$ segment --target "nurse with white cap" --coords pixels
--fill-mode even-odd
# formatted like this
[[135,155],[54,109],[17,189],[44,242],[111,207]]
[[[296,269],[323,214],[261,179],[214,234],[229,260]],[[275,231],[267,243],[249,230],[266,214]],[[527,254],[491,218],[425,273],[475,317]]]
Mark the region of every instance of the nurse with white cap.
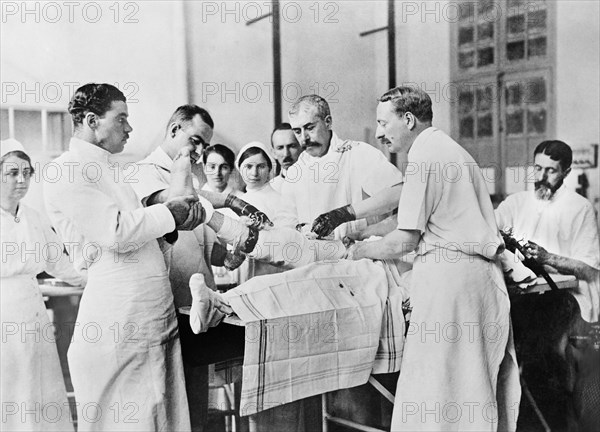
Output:
[[273,223],[274,227],[284,227],[295,228],[297,220],[292,208],[285,205],[281,194],[271,187],[270,181],[274,174],[275,160],[271,154],[269,149],[261,142],[255,141],[247,144],[240,150],[236,159],[236,166],[240,173],[246,185],[246,193],[240,196],[244,200],[266,214]]
[[73,430],[64,381],[52,328],[35,275],[45,271],[73,285],[84,285],[84,278],[77,274],[64,251],[64,246],[58,237],[36,211],[21,203],[21,199],[26,195],[34,171],[30,159],[21,143],[13,139],[0,142],[0,167],[2,176],[0,184],[0,212],[1,216],[0,237],[2,252],[0,295],[2,338],[0,369],[0,382],[2,406],[2,417],[1,430],[20,431],[63,431]]

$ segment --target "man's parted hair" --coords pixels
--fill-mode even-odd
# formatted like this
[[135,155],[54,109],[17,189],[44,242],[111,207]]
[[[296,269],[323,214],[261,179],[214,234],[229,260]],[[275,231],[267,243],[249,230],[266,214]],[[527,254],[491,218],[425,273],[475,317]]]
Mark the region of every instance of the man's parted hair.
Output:
[[541,153],[549,156],[553,160],[559,162],[563,171],[569,169],[572,163],[572,150],[569,145],[559,140],[547,140],[539,144],[534,151],[534,157]]
[[293,103],[288,112],[289,116],[293,116],[297,114],[302,104],[307,104],[316,107],[318,117],[324,120],[328,116],[330,115],[330,109],[328,104],[326,100],[318,95],[313,94],[311,95],[307,95],[300,97],[297,101]]
[[126,102],[126,97],[119,89],[112,85],[104,83],[103,84],[89,83],[77,89],[70,101],[68,107],[68,112],[71,114],[74,128],[76,128],[82,124],[87,113],[91,112],[103,117],[106,112],[110,110],[111,102],[118,101]]
[[396,115],[401,116],[408,112],[412,113],[420,122],[431,122],[433,117],[432,104],[430,96],[423,90],[415,86],[400,86],[389,90],[382,95],[378,100],[380,102],[392,102],[393,110]]
[[292,128],[290,124],[286,122],[284,122],[275,127],[271,134],[271,144],[273,144],[273,138],[274,134],[278,131],[292,130]]
[[207,110],[196,105],[190,104],[186,105],[183,105],[177,108],[169,120],[166,127],[168,134],[168,128],[171,123],[176,122],[183,124],[187,124],[192,121],[195,116],[199,115],[204,123],[206,123],[212,129],[214,129],[214,122],[212,118]]

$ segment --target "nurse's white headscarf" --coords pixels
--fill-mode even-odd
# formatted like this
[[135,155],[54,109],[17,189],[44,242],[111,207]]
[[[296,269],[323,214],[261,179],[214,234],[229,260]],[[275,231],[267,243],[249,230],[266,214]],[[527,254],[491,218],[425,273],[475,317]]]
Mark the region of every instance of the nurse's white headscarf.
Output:
[[271,180],[274,176],[275,171],[276,167],[276,160],[272,155],[270,149],[266,145],[258,141],[254,141],[247,144],[241,148],[236,157],[235,164],[239,172],[241,172],[241,165],[240,158],[248,149],[253,148],[258,148],[264,152],[267,156],[271,163],[271,169],[269,175],[269,180]]
[[20,142],[12,138],[10,139],[0,141],[0,158],[4,157],[7,154],[14,151],[20,151],[27,154],[26,150]]

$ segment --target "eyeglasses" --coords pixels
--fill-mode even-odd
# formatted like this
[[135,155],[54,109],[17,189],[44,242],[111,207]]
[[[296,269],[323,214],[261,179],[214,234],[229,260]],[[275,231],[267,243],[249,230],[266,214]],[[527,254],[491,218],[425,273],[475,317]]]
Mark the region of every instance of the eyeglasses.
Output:
[[201,147],[203,151],[204,150],[210,145],[206,143],[203,138],[196,135],[191,135],[186,132],[181,125],[178,125],[178,129],[182,129],[180,130],[188,135],[188,139],[193,145],[197,147]]

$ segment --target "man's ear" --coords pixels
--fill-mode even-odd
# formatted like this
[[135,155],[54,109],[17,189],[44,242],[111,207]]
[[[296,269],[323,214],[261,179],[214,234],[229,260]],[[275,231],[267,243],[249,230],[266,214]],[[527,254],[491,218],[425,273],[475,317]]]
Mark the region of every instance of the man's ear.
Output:
[[404,116],[408,130],[413,130],[417,125],[417,120],[415,116],[411,113],[410,112],[406,112],[404,115]]
[[563,178],[566,178],[568,176],[572,169],[570,166],[568,169],[564,171],[564,175]]
[[327,129],[331,129],[333,121],[332,117],[333,116],[329,115],[324,119],[326,126],[329,128]]
[[168,132],[171,138],[173,138],[175,137],[180,126],[178,123],[174,122],[173,122],[169,125]]
[[88,112],[85,116],[85,122],[90,129],[94,130],[97,128],[98,124],[98,115],[92,112]]

